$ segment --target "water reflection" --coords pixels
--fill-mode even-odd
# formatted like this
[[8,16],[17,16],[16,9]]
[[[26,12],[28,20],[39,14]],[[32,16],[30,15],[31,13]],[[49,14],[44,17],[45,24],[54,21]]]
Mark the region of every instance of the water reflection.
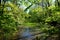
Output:
[[30,38],[31,36],[31,34],[29,28],[25,28],[25,30],[22,34],[23,37],[27,37]]
[[[31,35],[34,35],[34,32],[37,32],[36,29],[27,27],[22,29],[23,31],[24,32],[19,31],[21,32],[20,37],[21,39],[18,40],[33,40],[36,36],[35,37]],[[33,29],[34,29],[34,30],[33,31]]]

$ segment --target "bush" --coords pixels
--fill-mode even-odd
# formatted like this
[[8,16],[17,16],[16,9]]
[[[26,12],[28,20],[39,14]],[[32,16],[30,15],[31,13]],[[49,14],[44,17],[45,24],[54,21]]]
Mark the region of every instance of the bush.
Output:
[[[0,8],[1,10],[0,11],[1,15],[0,15],[0,31],[1,31],[0,33],[1,33],[0,35],[3,35],[6,38],[6,37],[9,38],[9,34],[11,35],[11,34],[16,33],[18,29],[18,25],[21,24],[24,22],[24,19],[23,16],[20,16],[23,15],[23,11],[17,7],[16,5],[14,5],[13,3],[10,3],[10,2],[6,3],[3,7],[2,5],[0,6],[1,8]],[[6,40],[8,40],[7,38]],[[11,36],[12,37],[13,35]],[[19,11],[19,10],[21,10]],[[22,11],[20,12],[20,11]],[[2,6],[2,7],[1,7]],[[17,11],[18,11],[18,12]],[[22,14],[21,14],[22,13]],[[7,36],[8,36],[8,37]]]

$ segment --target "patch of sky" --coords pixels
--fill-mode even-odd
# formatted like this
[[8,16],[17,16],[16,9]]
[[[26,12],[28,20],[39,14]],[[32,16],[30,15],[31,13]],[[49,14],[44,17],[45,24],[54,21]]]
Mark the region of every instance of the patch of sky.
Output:
[[55,3],[55,0],[52,0],[52,5],[56,4]]

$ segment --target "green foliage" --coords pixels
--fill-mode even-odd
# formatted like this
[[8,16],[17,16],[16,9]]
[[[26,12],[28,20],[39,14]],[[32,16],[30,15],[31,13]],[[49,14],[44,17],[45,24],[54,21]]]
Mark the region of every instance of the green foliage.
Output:
[[[43,8],[39,6],[34,8],[30,10],[29,15],[30,15],[27,19],[28,21],[32,23],[37,23],[35,24],[39,23],[40,25],[35,26],[38,27],[39,26],[42,32],[44,32],[49,35],[57,34],[58,32],[58,36],[60,31],[59,32],[60,28],[59,24],[60,26],[60,20],[59,22],[60,18],[60,7],[53,5],[51,5]],[[56,22],[57,23],[52,23],[52,22]]]
[[[4,4],[4,7],[1,7],[2,5],[0,6],[1,8],[0,9],[4,9],[0,11],[0,13],[2,13],[2,15],[0,15],[0,30],[2,31],[0,32],[1,33],[0,35],[2,34],[3,35],[6,37],[8,36],[8,34],[12,34],[18,31],[18,25],[20,25],[25,22],[24,21],[25,20],[23,15],[23,10],[18,8],[16,5],[10,2],[8,2]],[[7,38],[6,40],[8,40]],[[2,12],[3,12],[3,13]],[[3,33],[3,34],[2,33]]]
[[[9,1],[4,4],[3,4],[0,6],[0,12],[1,14],[0,14],[0,23],[1,25],[0,25],[0,29],[1,31],[0,32],[1,32],[1,35],[3,33],[6,37],[8,34],[13,32],[13,33],[17,31],[18,26],[23,25],[23,26],[32,27],[33,29],[34,27],[39,27],[40,30],[43,32],[49,35],[58,34],[59,35],[60,32],[59,30],[60,30],[60,5],[59,5],[60,4],[60,1],[59,0],[57,1],[57,0],[55,0],[56,2],[54,2],[54,4],[52,4],[52,0],[44,0],[43,2],[42,0],[27,0],[27,1],[25,0],[20,1],[20,0],[16,0],[16,3],[15,3],[15,0],[12,1],[12,2],[10,2]],[[23,5],[28,6],[25,10],[25,11],[22,10],[23,8],[21,8],[19,6]],[[18,6],[17,2],[18,3],[18,1],[20,2],[19,6]],[[27,11],[29,9],[29,13],[24,12]],[[30,4],[27,4],[30,3]],[[27,2],[29,2],[27,3]],[[22,4],[20,5],[20,4]],[[36,5],[34,6],[34,5]],[[54,23],[54,22],[56,22]],[[19,24],[21,24],[19,25]],[[14,4],[15,3],[15,4]],[[40,4],[41,3],[41,4]],[[30,4],[31,4],[31,5]],[[17,6],[16,5],[17,5]],[[29,6],[30,5],[30,6]],[[52,23],[53,22],[53,23]]]
[[42,1],[40,0],[36,0],[38,1],[34,0],[29,0],[29,2],[36,3],[38,3]]

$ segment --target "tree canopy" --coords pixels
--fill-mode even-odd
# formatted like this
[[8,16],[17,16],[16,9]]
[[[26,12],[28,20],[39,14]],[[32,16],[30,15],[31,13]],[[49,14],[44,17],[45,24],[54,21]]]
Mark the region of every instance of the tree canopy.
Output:
[[[8,38],[9,33],[10,34],[14,34],[12,33],[18,32],[19,28],[19,27],[23,26],[22,27],[26,26],[30,27],[31,26],[34,30],[34,27],[39,27],[39,28],[41,31],[46,33],[47,35],[48,33],[48,36],[54,35],[54,34],[58,35],[58,40],[60,40],[60,30],[59,32],[60,28],[60,0],[1,0],[0,5],[1,3],[0,8],[0,36],[1,34],[0,40],[3,35],[5,39],[5,36],[7,38]],[[45,39],[43,40],[45,40],[47,36],[45,36]],[[6,39],[7,40],[9,39],[7,39]]]

